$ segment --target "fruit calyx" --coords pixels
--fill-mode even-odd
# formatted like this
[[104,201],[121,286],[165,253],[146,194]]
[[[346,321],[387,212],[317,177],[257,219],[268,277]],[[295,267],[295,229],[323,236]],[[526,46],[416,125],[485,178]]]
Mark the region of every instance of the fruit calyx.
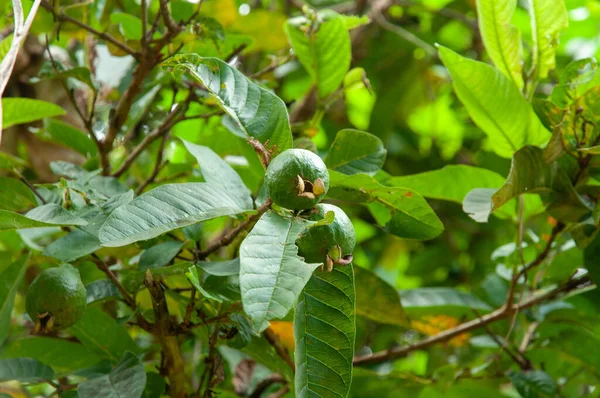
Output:
[[311,199],[315,199],[316,197],[325,193],[326,189],[322,178],[318,178],[313,182],[304,178],[299,175],[297,176],[298,182],[297,186],[298,190],[298,196],[305,197]]

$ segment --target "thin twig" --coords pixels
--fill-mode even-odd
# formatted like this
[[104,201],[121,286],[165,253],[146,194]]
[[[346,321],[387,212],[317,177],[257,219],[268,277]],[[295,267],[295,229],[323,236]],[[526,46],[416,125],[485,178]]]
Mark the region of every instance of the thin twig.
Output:
[[268,327],[263,333],[266,340],[272,345],[279,356],[289,365],[293,372],[295,372],[295,365],[288,351],[281,343],[277,335]]
[[32,192],[41,202],[42,204],[46,204],[47,203],[36,188],[15,168],[14,167],[13,171],[18,177]]
[[285,384],[288,382],[280,375],[276,373],[267,377],[259,382],[249,398],[260,398],[262,395],[268,388],[277,383]]
[[509,307],[501,307],[479,318],[474,319],[410,345],[377,352],[372,354],[355,357],[353,361],[354,365],[361,365],[374,364],[404,357],[413,351],[424,349],[436,344],[447,341],[457,336],[480,328],[491,323],[505,318],[516,312],[559,297],[563,293],[571,293],[587,290],[591,281],[586,277],[579,279],[570,281],[564,285],[548,292],[522,301]]
[[268,197],[264,204],[258,208],[256,213],[244,221],[239,224],[234,228],[220,236],[218,239],[205,249],[195,253],[195,256],[200,259],[205,259],[209,255],[223,247],[229,245],[240,233],[248,228],[264,214],[268,210],[271,208],[272,202]]
[[61,12],[56,12],[51,4],[50,4],[45,1],[40,2],[43,7],[54,15],[55,19],[61,22],[68,22],[78,26],[83,29],[97,36],[114,45],[123,51],[137,59],[139,59],[140,54],[134,50],[126,44],[118,40],[114,37],[107,33],[101,32],[86,24]]
[[411,32],[403,28],[388,21],[382,13],[376,13],[375,18],[376,22],[383,28],[391,32],[396,34],[406,41],[424,50],[427,55],[432,58],[437,57],[437,52],[433,46],[421,39],[417,36]]
[[[134,149],[125,160],[121,166],[111,175],[114,177],[119,177],[128,170],[138,156],[155,140],[168,132],[170,128],[181,120],[177,117],[183,112],[180,112],[181,106],[178,106],[177,108],[170,112],[160,125],[147,135],[144,138]],[[186,112],[184,108],[183,113]]]

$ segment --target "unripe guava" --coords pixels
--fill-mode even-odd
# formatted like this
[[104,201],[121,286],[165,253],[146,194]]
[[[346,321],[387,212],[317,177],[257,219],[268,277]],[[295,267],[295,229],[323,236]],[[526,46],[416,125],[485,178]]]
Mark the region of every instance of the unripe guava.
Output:
[[76,323],[84,313],[86,306],[86,289],[80,278],[79,270],[70,265],[65,265],[60,267],[46,269],[37,276],[28,288],[26,299],[26,310],[30,317],[36,324],[36,330],[47,331],[57,328],[66,328]]
[[336,206],[329,204],[318,204],[315,208],[310,211],[308,218],[313,221],[320,221],[329,212],[334,212],[334,220],[331,224],[325,225],[321,225],[306,229],[300,236],[296,243],[299,249],[299,255],[303,257],[307,263],[321,263],[326,264],[329,271],[335,263],[340,264],[346,264],[350,261],[356,242],[355,232],[352,224],[350,220],[343,210]]
[[329,174],[326,166],[319,156],[307,150],[301,149],[288,149],[273,159],[266,170],[265,183],[268,195],[275,204],[291,210],[302,210],[314,207],[329,190]]

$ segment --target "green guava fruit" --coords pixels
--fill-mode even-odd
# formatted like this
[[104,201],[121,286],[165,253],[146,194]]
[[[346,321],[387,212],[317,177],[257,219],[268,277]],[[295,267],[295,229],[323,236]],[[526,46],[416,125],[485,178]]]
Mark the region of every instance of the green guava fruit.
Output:
[[80,278],[79,270],[70,265],[66,265],[59,267],[46,269],[37,276],[28,288],[26,299],[26,310],[30,317],[36,324],[35,332],[41,331],[46,332],[56,328],[66,328],[76,323],[82,316],[86,307],[86,289]]
[[320,157],[312,152],[302,149],[288,149],[273,159],[266,170],[265,181],[267,193],[273,202],[279,206],[292,210],[300,210],[309,209],[315,206],[329,190],[329,174],[326,166]]
[[327,266],[327,270],[331,271],[334,264],[346,265],[352,261],[352,255],[356,242],[355,232],[352,224],[350,220],[343,210],[336,206],[329,204],[319,204],[313,209],[311,209],[307,218],[313,221],[321,221],[329,211],[335,214],[334,220],[331,224],[315,226],[311,228],[307,228],[300,236],[296,243],[299,249],[298,254],[304,258],[307,263],[322,263]]

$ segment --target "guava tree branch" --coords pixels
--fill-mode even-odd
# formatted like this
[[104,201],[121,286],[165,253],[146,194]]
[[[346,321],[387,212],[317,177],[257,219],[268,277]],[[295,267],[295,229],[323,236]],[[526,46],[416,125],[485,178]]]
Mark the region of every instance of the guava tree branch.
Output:
[[133,150],[124,161],[121,165],[112,175],[114,177],[119,177],[127,171],[142,152],[154,141],[164,135],[177,123],[181,120],[182,115],[184,115],[187,108],[187,102],[182,105],[177,105],[175,109],[170,112],[160,125],[147,135],[144,138]]
[[110,34],[96,30],[96,29],[62,12],[56,12],[51,4],[45,1],[41,1],[41,6],[53,14],[54,18],[60,22],[67,22],[75,25],[110,43],[121,50],[137,59],[139,58],[140,54],[124,43],[118,40]]
[[518,311],[535,306],[546,301],[550,301],[568,293],[576,293],[588,289],[592,282],[586,277],[578,279],[574,279],[561,286],[546,293],[531,297],[513,305],[499,308],[490,313],[462,324],[410,345],[391,349],[374,353],[374,354],[354,357],[354,365],[361,365],[374,364],[404,357],[413,351],[424,349],[437,344],[445,342],[457,336],[480,328],[492,323],[506,318]]
[[185,368],[177,336],[172,333],[177,327],[170,314],[168,309],[165,295],[161,284],[153,278],[151,271],[147,270],[144,282],[144,285],[148,288],[152,301],[155,319],[155,325],[153,333],[158,339],[162,347],[162,353],[164,360],[164,368],[160,371],[165,373],[169,380],[169,395],[174,398],[184,398],[186,395],[186,389],[187,379],[185,373]]
[[223,247],[231,244],[236,237],[243,231],[249,228],[267,211],[271,208],[272,202],[268,197],[264,204],[257,209],[257,212],[244,221],[239,224],[235,227],[222,235],[214,242],[204,250],[196,251],[195,254],[196,258],[200,259],[204,259],[209,255]]
[[293,372],[295,372],[295,364],[290,355],[287,349],[282,345],[280,340],[276,334],[268,327],[263,333],[266,340],[272,345],[279,356],[289,365]]

